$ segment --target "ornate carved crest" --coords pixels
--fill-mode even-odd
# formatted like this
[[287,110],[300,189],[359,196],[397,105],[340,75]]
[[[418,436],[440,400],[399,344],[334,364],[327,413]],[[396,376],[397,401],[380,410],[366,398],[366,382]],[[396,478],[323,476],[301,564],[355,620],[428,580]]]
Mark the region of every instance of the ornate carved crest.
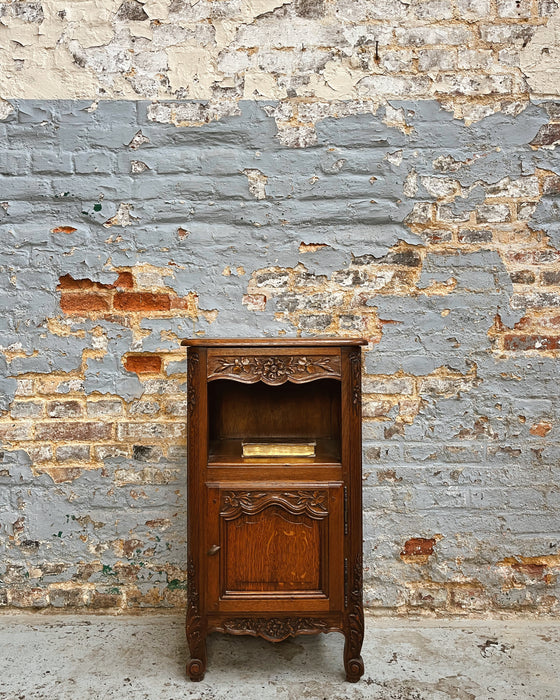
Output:
[[228,520],[233,519],[242,514],[254,515],[271,505],[278,505],[294,515],[306,513],[310,518],[321,519],[328,515],[328,490],[320,490],[306,491],[300,490],[290,492],[235,491],[225,492],[222,496],[220,515]]
[[299,634],[309,634],[319,632],[328,632],[331,628],[327,620],[316,618],[303,618],[288,617],[284,618],[235,618],[226,620],[218,627],[219,631],[227,632],[233,634],[247,634],[262,637],[270,641],[281,641],[291,636]]
[[208,379],[226,378],[233,379],[245,383],[253,383],[260,381],[273,386],[280,385],[287,381],[298,383],[305,383],[321,377],[329,377],[340,378],[341,372],[340,357],[336,355],[314,356],[298,356],[280,355],[258,356],[209,356],[208,361]]

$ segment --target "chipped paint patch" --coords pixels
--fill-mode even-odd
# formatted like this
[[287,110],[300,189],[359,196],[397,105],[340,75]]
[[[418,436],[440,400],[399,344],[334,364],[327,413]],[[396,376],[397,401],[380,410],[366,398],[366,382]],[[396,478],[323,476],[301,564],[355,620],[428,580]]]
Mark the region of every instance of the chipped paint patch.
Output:
[[547,23],[537,27],[529,41],[524,45],[519,54],[519,65],[532,91],[537,94],[549,96],[558,96],[560,92],[559,70],[560,66],[560,47],[557,40],[558,32],[560,28],[560,12],[557,8],[555,12],[550,18]]
[[266,198],[266,189],[265,187],[268,180],[267,176],[257,169],[244,169],[243,172],[247,176],[249,185],[249,190],[256,199],[261,200]]

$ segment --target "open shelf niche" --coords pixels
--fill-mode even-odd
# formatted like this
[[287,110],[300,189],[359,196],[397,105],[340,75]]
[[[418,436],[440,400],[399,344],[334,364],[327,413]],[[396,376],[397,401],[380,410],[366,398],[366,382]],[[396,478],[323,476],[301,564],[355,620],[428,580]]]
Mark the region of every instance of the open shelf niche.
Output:
[[[321,378],[305,384],[284,383],[278,386],[270,386],[261,382],[245,384],[227,379],[218,379],[208,383],[209,466],[264,464],[339,464],[341,457],[341,389],[339,379]],[[268,442],[316,442],[315,457],[242,457],[242,445],[243,441]]]

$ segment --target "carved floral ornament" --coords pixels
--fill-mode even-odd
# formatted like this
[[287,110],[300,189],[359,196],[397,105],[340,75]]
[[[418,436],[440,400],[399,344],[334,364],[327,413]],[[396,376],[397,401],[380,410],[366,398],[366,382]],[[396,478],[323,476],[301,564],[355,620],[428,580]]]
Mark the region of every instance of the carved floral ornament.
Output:
[[336,355],[310,356],[271,355],[267,356],[228,356],[210,357],[208,361],[208,379],[228,378],[247,383],[254,383],[260,380],[269,385],[279,385],[287,381],[298,383],[304,383],[320,377],[333,377],[337,378],[341,377],[340,357]]
[[326,620],[318,618],[294,617],[273,618],[236,618],[225,620],[220,626],[220,630],[234,634],[247,634],[261,637],[270,641],[282,641],[291,636],[320,632],[329,632],[332,628]]

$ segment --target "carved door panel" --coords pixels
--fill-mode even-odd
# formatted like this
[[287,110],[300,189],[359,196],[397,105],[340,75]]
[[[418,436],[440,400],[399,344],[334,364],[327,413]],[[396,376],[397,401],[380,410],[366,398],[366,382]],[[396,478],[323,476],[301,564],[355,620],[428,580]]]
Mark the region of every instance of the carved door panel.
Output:
[[340,483],[267,485],[262,489],[209,485],[207,542],[208,568],[208,602],[210,610],[217,612],[285,610],[330,611],[343,609],[344,585],[343,542],[344,530],[343,486]]

